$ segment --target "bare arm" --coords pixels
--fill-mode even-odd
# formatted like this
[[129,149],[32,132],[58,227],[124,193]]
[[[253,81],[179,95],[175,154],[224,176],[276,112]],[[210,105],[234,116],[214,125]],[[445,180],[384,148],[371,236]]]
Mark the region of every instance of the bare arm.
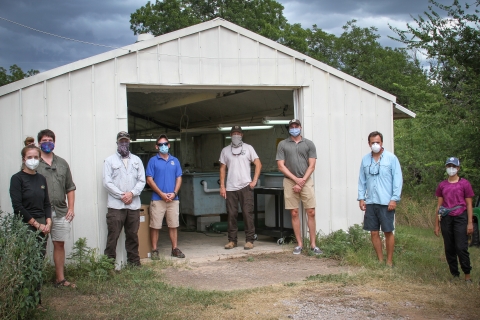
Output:
[[439,236],[440,232],[440,220],[438,214],[439,209],[440,207],[443,203],[443,197],[438,197],[438,200],[435,215],[435,227],[434,232],[436,236]]
[[467,234],[469,235],[473,233],[473,213],[472,198],[465,198],[467,206],[467,213],[468,219],[467,230]]
[[226,190],[225,185],[226,169],[226,165],[222,163],[220,163],[220,196],[222,196],[225,200],[226,198]]
[[151,187],[153,191],[159,195],[165,202],[172,201],[168,199],[166,194],[161,191],[156,184],[151,176],[147,176],[146,180],[147,184]]
[[255,188],[256,185],[261,171],[262,166],[261,162],[259,158],[256,158],[253,162],[255,166],[255,171],[253,179],[251,183],[250,182],[250,187],[251,189]]
[[68,208],[65,218],[68,222],[71,222],[73,220],[74,216],[74,212],[75,194],[75,190],[72,190],[66,194],[67,198],[67,202]]

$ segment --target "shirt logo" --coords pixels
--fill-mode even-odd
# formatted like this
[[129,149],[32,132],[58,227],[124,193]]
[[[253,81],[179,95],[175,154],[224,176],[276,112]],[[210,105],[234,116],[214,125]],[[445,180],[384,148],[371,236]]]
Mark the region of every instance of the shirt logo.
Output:
[[175,165],[175,164],[173,160],[169,163],[173,166]]
[[43,185],[42,184],[41,189],[45,189],[45,186]]

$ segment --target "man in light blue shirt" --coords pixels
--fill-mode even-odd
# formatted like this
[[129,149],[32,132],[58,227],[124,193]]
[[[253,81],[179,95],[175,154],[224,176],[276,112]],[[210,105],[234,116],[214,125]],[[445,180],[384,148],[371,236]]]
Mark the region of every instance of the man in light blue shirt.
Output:
[[393,264],[394,236],[394,219],[396,204],[400,201],[403,179],[400,164],[396,156],[383,148],[383,136],[379,131],[374,131],[368,135],[368,142],[372,152],[364,156],[361,162],[358,185],[358,199],[360,210],[365,211],[364,220],[364,230],[371,231],[371,239],[379,261],[383,263],[383,256],[382,245],[379,232],[380,228],[384,233],[386,241],[387,256],[386,265],[392,268]]

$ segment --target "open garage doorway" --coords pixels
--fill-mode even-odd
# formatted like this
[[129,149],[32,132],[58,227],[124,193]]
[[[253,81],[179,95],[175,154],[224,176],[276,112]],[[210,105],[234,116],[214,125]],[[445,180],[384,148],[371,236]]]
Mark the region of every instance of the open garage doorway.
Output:
[[[262,163],[262,174],[260,178],[260,185],[264,180],[263,174],[278,171],[275,158],[277,143],[288,136],[287,122],[295,116],[294,88],[257,88],[253,90],[248,88],[171,88],[152,86],[127,85],[128,130],[132,138],[131,151],[140,157],[146,167],[148,160],[158,152],[155,148],[156,138],[161,134],[166,134],[170,141],[170,153],[179,159],[184,174],[180,197],[181,225],[201,231],[206,231],[205,227],[213,222],[226,220],[225,200],[219,196],[219,158],[222,148],[230,144],[230,128],[234,125],[240,125],[244,130],[244,141],[254,147]],[[151,192],[147,186],[141,197],[143,204],[150,204]],[[259,211],[265,211],[264,195],[259,197]],[[207,182],[207,186],[202,185],[202,181]]]

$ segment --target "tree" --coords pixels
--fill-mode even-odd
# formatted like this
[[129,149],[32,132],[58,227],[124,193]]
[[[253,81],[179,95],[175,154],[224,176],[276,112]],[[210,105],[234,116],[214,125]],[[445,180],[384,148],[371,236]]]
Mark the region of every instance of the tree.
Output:
[[25,73],[20,67],[15,64],[9,67],[9,74],[8,74],[6,69],[0,66],[0,86],[2,86],[34,75],[40,73],[38,72],[40,71],[31,69]]
[[[398,40],[413,49],[418,49],[425,53],[430,62],[429,77],[440,86],[445,102],[430,110],[429,123],[424,123],[429,129],[422,131],[427,134],[430,128],[435,129],[443,140],[437,147],[443,150],[443,157],[456,156],[461,159],[463,174],[472,181],[472,185],[477,189],[480,184],[480,149],[477,144],[480,139],[480,76],[480,28],[478,13],[479,0],[475,1],[473,5],[466,4],[462,6],[458,0],[454,0],[451,6],[442,5],[433,0],[428,0],[434,6],[429,6],[429,12],[424,13],[426,17],[420,16],[414,20],[416,25],[407,24],[406,31],[390,27],[398,36]],[[434,7],[444,11],[444,17],[434,11]]]
[[283,6],[275,0],[167,0],[161,1],[157,0],[153,5],[149,0],[146,5],[132,13],[130,21],[132,31],[136,34],[149,32],[156,36],[170,32],[219,17],[229,21],[275,41],[278,41],[282,36],[284,28],[286,27],[287,21],[283,14]]

